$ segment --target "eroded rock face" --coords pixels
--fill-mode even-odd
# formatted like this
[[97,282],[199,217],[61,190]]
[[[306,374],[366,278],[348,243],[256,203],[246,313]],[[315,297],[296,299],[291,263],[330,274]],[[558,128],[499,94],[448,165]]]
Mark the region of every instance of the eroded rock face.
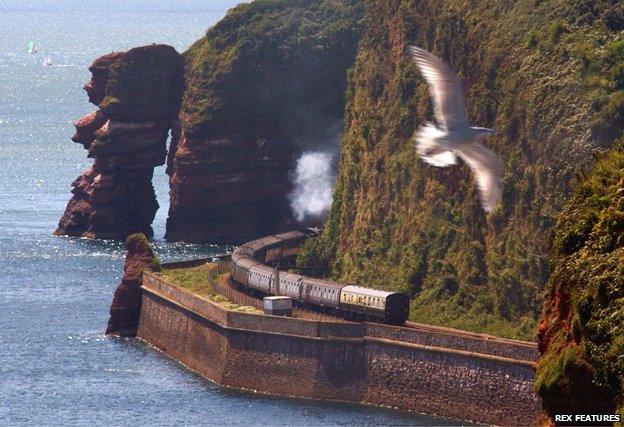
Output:
[[152,181],[154,167],[164,164],[167,152],[166,143],[173,119],[177,112],[182,89],[183,59],[172,47],[164,45],[150,45],[123,52],[112,53],[96,59],[90,67],[92,78],[85,86],[90,101],[101,108],[74,122],[76,132],[72,140],[83,145],[88,152],[88,157],[94,159],[94,164],[73,182],[72,196],[54,234],[94,238],[122,239],[134,232],[140,232],[152,237],[151,224],[158,208]]
[[287,197],[290,188],[288,173],[293,163],[292,148],[285,140],[234,136],[213,139],[185,134],[182,130],[177,141],[170,174],[171,199],[166,238],[170,240],[181,240],[193,242],[231,243],[243,241],[251,236],[258,236],[294,226]]
[[106,331],[106,335],[117,335],[125,337],[134,337],[137,331],[141,307],[141,276],[143,270],[155,271],[159,270],[159,264],[144,234],[133,234],[126,239],[126,254],[123,277],[115,292],[110,310],[110,317]]
[[363,12],[362,2],[356,0],[301,2],[278,0],[270,3],[254,2],[236,7],[184,54],[186,62],[185,76],[186,84],[179,117],[179,129],[174,131],[168,164],[171,198],[166,239],[213,243],[238,243],[296,226],[288,198],[292,188],[290,173],[295,169],[295,160],[302,152],[329,149],[327,130],[343,120],[347,71],[353,64],[360,33],[360,22]]

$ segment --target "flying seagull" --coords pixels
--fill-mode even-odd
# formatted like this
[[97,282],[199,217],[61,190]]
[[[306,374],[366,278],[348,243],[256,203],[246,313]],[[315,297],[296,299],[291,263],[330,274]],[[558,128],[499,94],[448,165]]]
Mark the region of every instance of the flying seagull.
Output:
[[415,136],[417,151],[423,161],[437,167],[445,167],[456,164],[457,155],[468,165],[476,178],[483,208],[488,212],[493,209],[501,193],[501,183],[502,163],[498,156],[481,143],[484,138],[492,134],[493,130],[486,128],[470,126],[466,115],[462,84],[460,80],[442,60],[426,50],[412,46],[409,52],[427,83],[433,99],[435,118],[438,124],[427,123],[418,130]]

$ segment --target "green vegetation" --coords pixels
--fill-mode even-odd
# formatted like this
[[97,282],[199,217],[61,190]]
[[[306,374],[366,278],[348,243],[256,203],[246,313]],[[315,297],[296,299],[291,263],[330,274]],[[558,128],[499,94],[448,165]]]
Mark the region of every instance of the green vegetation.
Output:
[[536,385],[549,413],[562,413],[568,410],[613,412],[619,405],[619,411],[623,411],[624,384],[624,151],[616,149],[607,154],[599,155],[596,166],[590,174],[583,174],[578,188],[559,217],[555,230],[551,263],[553,271],[547,287],[546,304],[540,328],[540,348],[545,352],[538,366]]
[[121,59],[113,64],[110,70],[106,90],[107,95],[99,105],[108,117],[124,120],[149,120],[168,119],[174,117],[179,108],[180,98],[183,88],[183,59],[174,48],[164,45],[149,45],[129,50]]
[[219,136],[227,132],[234,133],[259,131],[299,137],[310,137],[319,133],[319,128],[342,118],[347,70],[353,63],[359,38],[362,7],[359,0],[257,0],[231,9],[223,20],[213,27],[185,53],[187,68],[186,77],[187,89],[183,97],[182,112],[186,133],[199,132]]
[[135,233],[128,236],[125,241],[125,245],[128,252],[134,254],[150,254],[149,266],[151,271],[157,272],[161,270],[161,266],[159,261],[155,254],[154,254],[148,239],[145,234],[141,233]]
[[[574,177],[593,164],[593,150],[609,148],[624,129],[624,100],[619,87],[622,76],[620,41],[624,39],[614,28],[622,15],[622,4],[609,1],[525,0],[514,2],[490,0],[468,4],[462,1],[381,0],[368,3],[360,46],[347,91],[346,125],[332,211],[321,238],[307,244],[298,261],[303,264],[320,266],[317,273],[329,275],[337,280],[408,292],[413,297],[411,319],[519,338],[532,339],[542,303],[542,293],[550,274],[548,258],[552,228],[574,184]],[[495,129],[495,135],[485,142],[501,154],[505,163],[504,186],[501,203],[494,212],[486,216],[480,207],[474,182],[466,166],[438,169],[423,164],[416,155],[411,137],[418,127],[433,116],[427,87],[404,51],[409,44],[421,45],[444,57],[466,81],[468,114],[473,123]]]
[[[225,309],[230,310],[249,313],[261,314],[261,311],[253,307],[236,304],[231,302],[223,296],[215,293],[212,289],[208,282],[208,273],[217,267],[208,263],[200,266],[188,268],[162,269],[159,273],[166,281],[171,283],[218,304]],[[220,281],[226,280],[225,275],[217,276],[215,280]]]

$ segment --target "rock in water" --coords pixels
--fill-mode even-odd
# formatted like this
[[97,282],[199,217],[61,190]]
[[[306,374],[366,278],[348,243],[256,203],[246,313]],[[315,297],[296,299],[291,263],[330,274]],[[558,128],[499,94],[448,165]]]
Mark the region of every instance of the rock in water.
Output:
[[115,292],[110,311],[110,316],[106,331],[106,335],[116,335],[124,337],[134,337],[137,331],[141,307],[141,274],[143,270],[159,271],[159,263],[153,252],[145,235],[137,233],[129,236],[126,240],[126,247],[127,251],[125,260],[123,277]]
[[140,232],[149,236],[153,234],[151,225],[158,206],[152,184],[153,168],[165,164],[167,136],[178,110],[183,86],[183,59],[172,47],[164,45],[151,45],[105,55],[95,60],[89,69],[92,73],[92,78],[85,86],[90,101],[101,108],[75,122],[76,132],[72,140],[83,145],[95,163],[73,183],[73,194],[54,234],[93,238],[123,239],[131,233]]

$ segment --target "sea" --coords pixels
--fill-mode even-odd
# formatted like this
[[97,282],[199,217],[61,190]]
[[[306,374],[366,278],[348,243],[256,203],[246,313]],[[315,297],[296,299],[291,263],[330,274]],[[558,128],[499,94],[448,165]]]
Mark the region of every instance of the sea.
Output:
[[[87,66],[100,55],[152,43],[167,43],[182,52],[239,2],[228,0],[0,0],[0,425],[339,425],[453,425],[453,421],[394,410],[365,406],[271,397],[229,389],[210,382],[140,341],[104,336],[110,304],[123,267],[124,249],[120,242],[53,237],[53,233],[70,197],[70,183],[91,164],[82,146],[71,142],[73,121],[94,110],[81,86],[91,78]],[[163,238],[168,207],[168,181],[163,167],[155,170],[155,186],[160,207],[154,222],[156,251],[162,262],[209,255],[224,251],[224,247],[164,242]],[[35,55],[28,52],[30,41],[39,49]],[[54,65],[46,68],[42,64],[48,56]]]

